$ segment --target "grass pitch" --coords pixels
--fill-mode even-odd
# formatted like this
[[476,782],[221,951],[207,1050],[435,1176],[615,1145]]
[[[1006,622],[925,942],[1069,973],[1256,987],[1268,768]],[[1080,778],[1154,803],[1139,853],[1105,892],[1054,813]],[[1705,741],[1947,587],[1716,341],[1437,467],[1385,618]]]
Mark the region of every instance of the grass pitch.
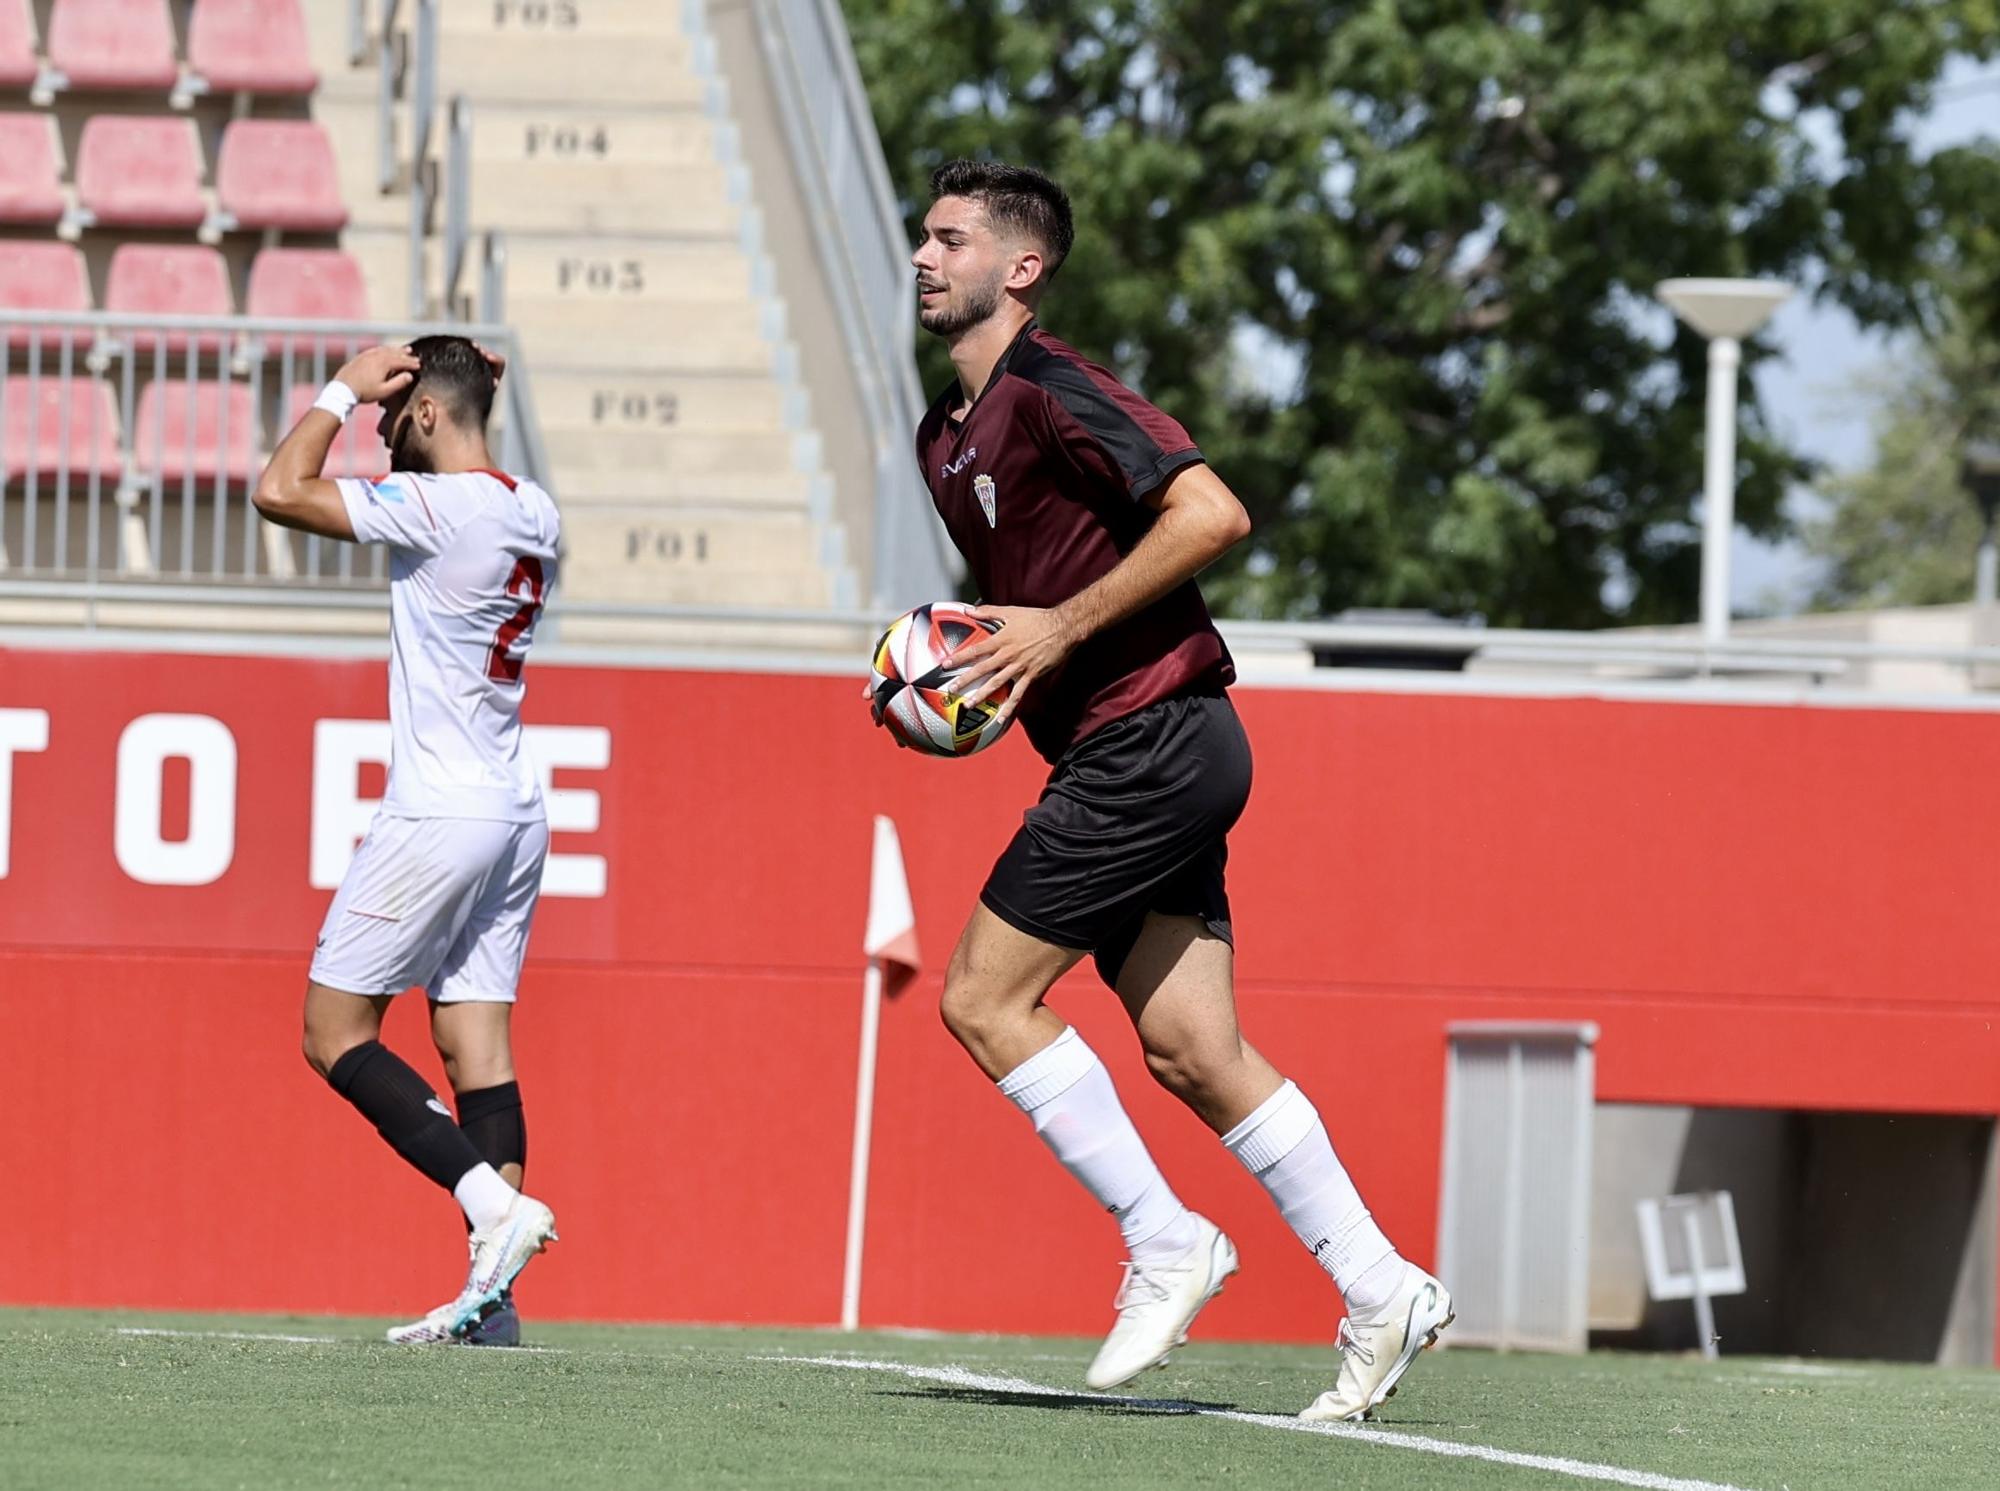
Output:
[[1419,1362],[1379,1428],[1301,1433],[1288,1418],[1328,1381],[1332,1351],[1194,1344],[1122,1401],[1082,1394],[1079,1380],[1094,1343],[1069,1340],[530,1324],[534,1351],[380,1345],[381,1322],[0,1310],[0,1485],[12,1491],[61,1487],[365,1487],[459,1488],[1016,1486],[1023,1487],[1337,1486],[1346,1491],[1468,1491],[1620,1485],[1667,1491],[1808,1491],[1812,1488],[1932,1491],[2000,1485],[2000,1373],[1927,1368],[1599,1355],[1572,1359],[1442,1350]]

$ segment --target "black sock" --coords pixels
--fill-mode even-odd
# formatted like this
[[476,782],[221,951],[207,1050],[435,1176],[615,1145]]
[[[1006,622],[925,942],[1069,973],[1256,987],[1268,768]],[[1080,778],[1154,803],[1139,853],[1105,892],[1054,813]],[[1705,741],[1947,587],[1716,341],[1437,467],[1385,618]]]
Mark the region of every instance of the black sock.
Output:
[[458,1124],[481,1157],[497,1170],[508,1164],[525,1166],[527,1147],[525,1120],[518,1081],[511,1081],[491,1087],[457,1093]]
[[[518,1082],[512,1081],[486,1088],[456,1094],[460,1128],[484,1160],[498,1170],[509,1163],[525,1167],[527,1148],[525,1120]],[[503,1297],[502,1304],[511,1304],[511,1288]]]
[[368,1041],[346,1052],[326,1075],[331,1086],[374,1124],[385,1140],[409,1163],[449,1192],[466,1174],[481,1163],[481,1156],[422,1077],[378,1041]]

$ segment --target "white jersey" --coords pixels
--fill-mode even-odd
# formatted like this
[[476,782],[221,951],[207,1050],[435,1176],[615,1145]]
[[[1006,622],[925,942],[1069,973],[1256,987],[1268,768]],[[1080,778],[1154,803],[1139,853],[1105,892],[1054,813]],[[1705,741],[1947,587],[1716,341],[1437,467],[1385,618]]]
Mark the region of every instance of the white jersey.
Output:
[[437,475],[397,472],[377,482],[341,478],[337,483],[357,540],[391,545],[390,771],[382,811],[393,816],[531,822],[546,817],[538,775],[523,749],[520,711],[523,667],[536,621],[556,581],[560,522],[553,499],[538,484],[482,471]]

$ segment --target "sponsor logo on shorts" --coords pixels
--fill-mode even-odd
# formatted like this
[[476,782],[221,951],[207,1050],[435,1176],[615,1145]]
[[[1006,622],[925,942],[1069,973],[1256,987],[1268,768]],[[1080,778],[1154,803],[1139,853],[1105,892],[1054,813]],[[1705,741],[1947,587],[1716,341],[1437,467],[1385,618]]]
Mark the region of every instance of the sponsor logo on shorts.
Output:
[[450,1111],[437,1097],[433,1096],[426,1101],[426,1106],[437,1113],[448,1118],[452,1116]]

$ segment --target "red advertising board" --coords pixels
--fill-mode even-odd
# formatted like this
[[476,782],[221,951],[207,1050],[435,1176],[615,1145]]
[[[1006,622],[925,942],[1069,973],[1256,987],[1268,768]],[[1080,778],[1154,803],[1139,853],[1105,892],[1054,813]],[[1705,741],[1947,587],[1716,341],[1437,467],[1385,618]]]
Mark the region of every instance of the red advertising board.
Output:
[[[1446,1023],[1467,1018],[1589,1019],[1599,1024],[1598,1089],[1605,1100],[1992,1114],[2000,1109],[2000,925],[1983,882],[2000,813],[2000,717],[1989,713],[1249,688],[1237,694],[1257,755],[1257,784],[1230,859],[1245,1032],[1319,1103],[1341,1152],[1391,1235],[1419,1259],[1434,1247]],[[839,1304],[871,818],[887,812],[902,829],[927,970],[884,1017],[864,1320],[876,1324],[1088,1333],[1104,1327],[1117,1274],[1117,1235],[945,1035],[934,1014],[942,966],[981,880],[1043,774],[1022,740],[957,763],[900,753],[868,725],[853,680],[821,676],[550,667],[531,668],[527,713],[550,785],[554,851],[516,1025],[536,1190],[558,1207],[565,1241],[528,1275],[526,1306],[544,1317],[830,1322]],[[0,1106],[19,1225],[0,1230],[0,1298],[25,1303],[409,1313],[445,1297],[464,1261],[451,1202],[401,1166],[298,1057],[298,998],[318,919],[381,782],[386,690],[381,662],[82,651],[0,650],[0,1016],[10,1034]],[[1249,1180],[1200,1124],[1150,1083],[1116,1007],[1084,967],[1052,1000],[1099,1049],[1178,1190],[1238,1236],[1246,1271],[1203,1321],[1217,1337],[1330,1338],[1334,1294]],[[394,1014],[389,1039],[435,1074],[415,1006]]]

